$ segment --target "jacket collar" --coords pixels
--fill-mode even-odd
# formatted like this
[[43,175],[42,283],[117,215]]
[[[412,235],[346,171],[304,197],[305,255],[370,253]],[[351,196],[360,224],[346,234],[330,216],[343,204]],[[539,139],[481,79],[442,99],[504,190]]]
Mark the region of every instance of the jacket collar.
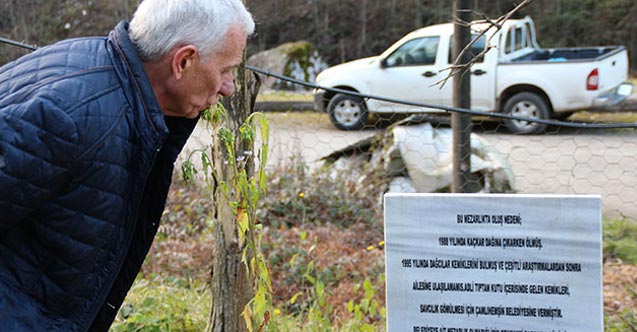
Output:
[[136,108],[141,121],[146,120],[149,124],[148,129],[148,133],[151,137],[151,143],[156,146],[161,145],[165,139],[168,133],[168,129],[165,123],[163,113],[155,96],[149,80],[144,70],[142,62],[139,57],[135,46],[129,37],[128,32],[129,23],[125,21],[121,21],[110,34],[108,40],[109,47],[115,68],[121,81],[122,86],[126,87],[125,92],[132,106]]

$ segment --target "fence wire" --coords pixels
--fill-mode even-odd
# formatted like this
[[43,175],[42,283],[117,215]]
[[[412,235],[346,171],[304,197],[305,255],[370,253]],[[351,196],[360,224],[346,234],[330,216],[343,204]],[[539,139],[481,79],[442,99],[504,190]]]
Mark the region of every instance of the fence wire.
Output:
[[251,66],[246,66],[247,70],[260,74],[276,78],[283,81],[306,88],[316,89],[353,96],[368,100],[372,99],[396,104],[426,108],[435,109],[449,113],[454,112],[477,116],[499,119],[508,119],[538,123],[571,128],[590,129],[608,129],[637,128],[637,122],[627,123],[586,123],[570,121],[561,121],[546,119],[540,119],[523,117],[500,113],[487,112],[441,105],[408,101],[375,95],[363,94],[349,90],[326,87],[303,81]]

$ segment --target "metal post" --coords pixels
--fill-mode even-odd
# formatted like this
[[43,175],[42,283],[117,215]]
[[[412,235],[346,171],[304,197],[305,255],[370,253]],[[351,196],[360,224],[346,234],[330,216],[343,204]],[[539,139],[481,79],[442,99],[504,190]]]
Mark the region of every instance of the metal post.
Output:
[[[470,74],[470,68],[462,67],[471,61],[471,52],[460,53],[471,40],[470,27],[461,23],[471,21],[472,0],[455,0],[453,11],[455,20],[454,25],[453,50],[453,58],[458,59],[457,63],[459,67],[454,68],[453,89],[453,106],[467,109],[471,109]],[[454,112],[451,117],[451,121],[453,133],[453,167],[451,191],[455,193],[465,193],[475,191],[471,189],[476,185],[471,182],[471,143],[470,136],[472,129],[471,115]]]

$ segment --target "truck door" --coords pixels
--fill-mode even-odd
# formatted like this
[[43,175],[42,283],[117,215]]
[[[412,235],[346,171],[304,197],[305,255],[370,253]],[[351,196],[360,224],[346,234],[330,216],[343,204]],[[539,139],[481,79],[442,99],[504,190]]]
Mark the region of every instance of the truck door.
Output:
[[[411,39],[405,42],[389,55],[381,60],[381,70],[376,70],[369,85],[373,94],[394,99],[438,105],[440,102],[437,89],[430,87],[442,76],[438,73],[439,69],[436,65],[439,53],[440,36],[425,36]],[[383,112],[422,112],[427,110],[421,107],[409,106],[382,101],[380,101],[378,111]]]
[[[483,55],[478,57],[479,54],[485,50],[487,40],[487,36],[481,36],[471,47],[472,56],[475,60],[471,67],[471,110],[490,111],[495,110],[495,93],[497,52],[492,50]],[[440,94],[443,104],[448,105],[452,105],[453,82],[451,78],[440,90]],[[446,43],[448,52],[447,54],[446,65],[451,66],[455,62],[452,56],[453,44],[453,37],[452,35]],[[472,39],[476,37],[476,35],[472,35]]]

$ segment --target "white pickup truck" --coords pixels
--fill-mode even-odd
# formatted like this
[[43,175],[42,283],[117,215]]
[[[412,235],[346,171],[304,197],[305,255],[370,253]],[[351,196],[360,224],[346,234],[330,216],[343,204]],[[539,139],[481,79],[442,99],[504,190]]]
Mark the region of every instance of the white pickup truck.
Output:
[[[622,46],[549,49],[541,49],[536,41],[533,21],[528,17],[523,19],[506,21],[501,30],[492,28],[472,46],[473,55],[480,54],[490,44],[491,49],[471,66],[471,108],[478,111],[499,112],[532,119],[564,119],[574,112],[581,110],[617,110],[633,89],[632,84],[626,82],[628,78],[628,57],[626,49]],[[317,76],[316,84],[323,87],[354,91],[362,94],[431,105],[452,106],[452,84],[450,79],[445,85],[435,84],[449,74],[447,70],[452,62],[453,23],[430,26],[411,32],[378,56],[356,60],[326,69]],[[369,113],[401,113],[442,112],[437,109],[407,105],[371,99],[364,100],[358,97],[317,88],[314,92],[315,109],[328,112],[331,120],[336,127],[345,130],[361,129],[366,123]],[[532,134],[544,131],[547,125],[528,121],[506,119],[505,123],[511,132]],[[487,26],[472,25],[474,37]]]

